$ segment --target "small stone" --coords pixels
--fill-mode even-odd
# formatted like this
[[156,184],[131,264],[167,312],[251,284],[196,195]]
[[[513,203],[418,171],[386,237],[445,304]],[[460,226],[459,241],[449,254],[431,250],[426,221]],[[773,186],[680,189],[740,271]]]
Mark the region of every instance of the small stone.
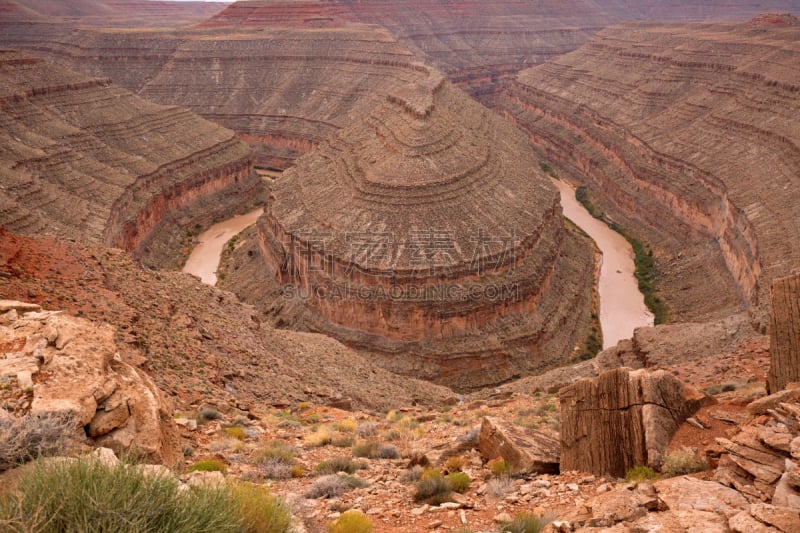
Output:
[[572,492],[577,492],[580,490],[578,485],[574,483],[568,483],[566,486],[567,489]]
[[459,513],[459,518],[463,526],[467,524],[467,519],[466,514],[464,510],[460,510]]
[[427,505],[424,506],[411,509],[411,515],[414,516],[420,516],[424,514],[428,509]]
[[534,487],[541,488],[549,488],[551,487],[551,483],[549,480],[545,479],[537,479],[532,482],[532,486]]
[[512,522],[512,517],[507,513],[505,511],[494,516],[493,520],[494,522],[499,524],[508,523]]
[[579,482],[581,484],[588,484],[592,483],[596,481],[596,477],[593,475],[592,475],[581,478]]
[[21,389],[25,390],[33,387],[32,374],[29,370],[23,370],[18,372],[17,372],[16,376],[18,385]]
[[429,529],[435,529],[439,527],[443,524],[442,520],[436,520],[429,523],[428,526]]
[[444,502],[446,503],[442,503],[439,507],[443,509],[453,510],[460,509],[462,505],[460,503],[454,502]]
[[600,485],[599,485],[596,490],[596,494],[601,494],[609,491],[611,487],[608,483],[604,483]]

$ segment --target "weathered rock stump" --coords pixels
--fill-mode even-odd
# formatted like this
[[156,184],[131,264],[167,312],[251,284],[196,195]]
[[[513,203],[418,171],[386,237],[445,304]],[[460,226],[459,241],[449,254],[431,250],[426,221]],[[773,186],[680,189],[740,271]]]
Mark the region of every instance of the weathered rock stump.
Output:
[[596,378],[583,379],[562,389],[559,393],[561,408],[561,470],[584,470],[597,475],[611,475],[623,477],[628,469],[638,465],[658,466],[669,440],[680,424],[699,407],[699,399],[670,373],[662,370],[651,372],[644,370],[630,371],[627,367],[603,373]]
[[771,362],[767,382],[768,392],[773,393],[781,390],[790,382],[800,381],[800,274],[795,274],[790,276],[773,280],[771,291],[770,331],[770,350]]

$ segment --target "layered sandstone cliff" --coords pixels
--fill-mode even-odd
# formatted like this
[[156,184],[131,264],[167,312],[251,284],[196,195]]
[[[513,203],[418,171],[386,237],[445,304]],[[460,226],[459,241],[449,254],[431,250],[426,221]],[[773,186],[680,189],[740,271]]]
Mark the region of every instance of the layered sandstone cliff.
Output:
[[[586,335],[593,263],[591,248],[564,226],[557,191],[543,176],[524,137],[433,71],[425,81],[401,87],[365,114],[361,120],[342,130],[292,167],[272,186],[268,208],[258,225],[259,244],[272,285],[284,286],[284,294],[272,307],[282,322],[329,334],[350,345],[378,353],[388,369],[465,388],[494,384],[560,363]],[[305,309],[298,318],[297,305]]]
[[259,183],[253,173],[250,149],[231,131],[204,120],[183,108],[154,105],[103,79],[90,78],[47,63],[27,53],[0,51],[0,138],[4,148],[0,154],[0,224],[14,230],[31,234],[48,233],[123,248],[147,258],[150,245],[167,219],[197,201],[217,194],[228,199],[229,209],[250,200]]
[[766,301],[763,292],[773,277],[785,275],[800,262],[800,123],[799,28],[790,16],[779,16],[779,25],[770,16],[746,23],[673,25],[631,24],[606,29],[582,48],[551,63],[522,72],[494,102],[499,111],[527,132],[534,147],[564,174],[587,185],[596,207],[617,223],[654,246],[665,298],[676,320],[723,314],[741,306],[757,306],[757,319],[764,321]]
[[800,8],[800,2],[789,0],[762,2],[757,6],[742,0],[715,3],[693,0],[679,0],[668,2],[617,0],[598,2],[579,0],[552,2],[533,2],[521,0],[410,0],[406,1],[382,0],[363,2],[348,0],[288,2],[284,0],[254,0],[236,2],[204,24],[208,27],[256,27],[275,23],[310,26],[330,23],[337,20],[348,20],[378,24],[390,30],[397,38],[411,46],[415,53],[444,72],[449,79],[457,83],[474,95],[491,92],[498,81],[534,64],[539,64],[575,49],[602,28],[617,22],[636,20],[733,20],[747,18],[764,9],[786,11]]

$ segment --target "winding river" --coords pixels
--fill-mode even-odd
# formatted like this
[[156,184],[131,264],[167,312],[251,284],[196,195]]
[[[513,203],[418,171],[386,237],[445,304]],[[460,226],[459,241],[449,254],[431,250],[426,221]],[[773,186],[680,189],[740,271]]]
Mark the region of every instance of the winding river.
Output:
[[[595,242],[602,253],[602,263],[598,287],[600,303],[600,319],[603,335],[603,349],[613,346],[620,340],[631,337],[636,327],[653,325],[653,316],[646,307],[635,277],[634,255],[630,244],[618,233],[612,230],[603,222],[593,217],[575,198],[575,191],[566,183],[559,180],[552,180],[560,192],[564,215],[587,233]],[[199,244],[194,247],[182,271],[197,275],[204,283],[215,285],[217,281],[216,273],[223,248],[229,239],[254,223],[264,210],[258,209],[245,214],[236,216],[214,225],[198,236]]]
[[263,212],[262,207],[243,215],[238,215],[213,225],[207,230],[198,236],[199,243],[193,248],[182,271],[198,276],[205,284],[216,285],[217,279],[216,273],[224,246],[233,237],[254,223]]
[[626,239],[590,214],[575,198],[575,190],[565,182],[553,179],[553,183],[559,189],[564,215],[588,234],[595,242],[602,253],[602,263],[598,286],[600,305],[600,320],[603,336],[603,349],[613,346],[620,340],[632,337],[634,329],[641,326],[653,326],[654,317],[644,304],[644,298],[638,288],[638,283],[635,277],[634,253],[631,246]]

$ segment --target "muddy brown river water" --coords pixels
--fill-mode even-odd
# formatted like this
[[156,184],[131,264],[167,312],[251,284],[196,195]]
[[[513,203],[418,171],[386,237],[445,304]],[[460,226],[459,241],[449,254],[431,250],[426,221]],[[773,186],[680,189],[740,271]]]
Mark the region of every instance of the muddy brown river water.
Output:
[[203,282],[213,286],[217,281],[216,273],[224,246],[233,237],[254,223],[264,211],[260,208],[243,215],[237,215],[231,218],[213,225],[209,229],[198,236],[198,243],[193,249],[182,270],[200,277]]
[[[564,215],[586,232],[596,243],[603,255],[598,288],[600,303],[600,321],[603,333],[603,348],[614,346],[619,340],[631,337],[636,327],[653,325],[653,316],[646,307],[635,277],[634,255],[631,246],[622,236],[594,217],[575,199],[575,190],[561,180],[552,180],[560,192]],[[232,237],[253,224],[262,213],[262,208],[243,215],[238,215],[214,225],[198,237],[199,244],[193,249],[182,271],[197,275],[204,283],[215,285],[217,281],[216,273],[223,248]]]
[[634,254],[631,246],[626,239],[590,214],[575,198],[575,190],[568,184],[559,180],[551,180],[560,192],[564,215],[587,233],[595,242],[602,253],[602,263],[598,288],[600,303],[600,319],[603,335],[603,349],[616,345],[619,340],[630,338],[637,327],[653,325],[654,316],[646,307],[635,276]]

